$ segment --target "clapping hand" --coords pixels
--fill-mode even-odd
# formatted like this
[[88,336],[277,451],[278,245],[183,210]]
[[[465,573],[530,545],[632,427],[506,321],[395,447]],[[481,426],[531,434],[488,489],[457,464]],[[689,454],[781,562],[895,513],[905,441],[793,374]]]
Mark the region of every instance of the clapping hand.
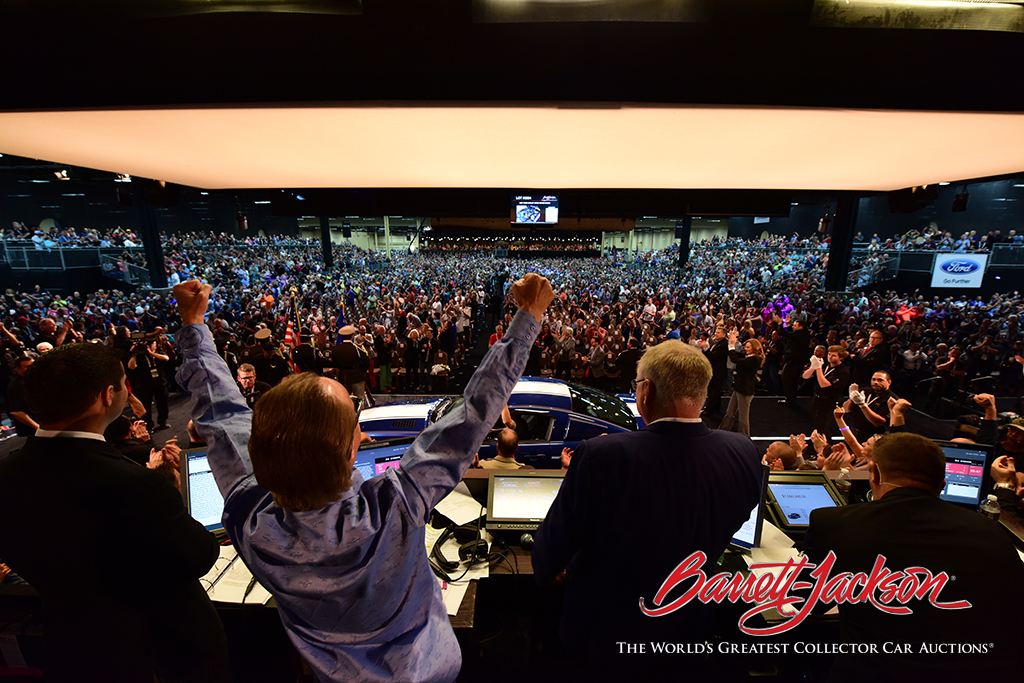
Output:
[[150,435],[146,426],[145,422],[141,420],[137,420],[130,426],[130,431],[133,437],[134,438],[142,442],[146,442],[150,439]]
[[827,438],[815,429],[811,435],[810,439],[816,453],[822,453],[828,444]]
[[568,469],[571,462],[572,456],[574,451],[569,449],[570,448],[566,447],[562,449],[560,460],[561,458],[562,469]]
[[794,435],[790,434],[789,443],[790,445],[798,455],[804,451],[807,445],[807,438],[805,434],[801,433]]
[[809,362],[812,369],[817,370],[823,367],[823,363],[822,359],[815,355],[810,358]]
[[817,460],[817,466],[822,470],[839,470],[850,465],[853,459],[852,455],[846,448],[845,444],[837,444],[832,447],[831,454],[826,457],[824,454],[820,455]]
[[866,403],[866,398],[864,392],[860,391],[859,385],[856,383],[852,383],[849,388],[849,397],[852,402],[857,405],[860,406]]
[[172,465],[176,470],[180,470],[180,455],[181,449],[177,444],[177,438],[176,436],[166,442],[161,452],[163,457],[164,461]]

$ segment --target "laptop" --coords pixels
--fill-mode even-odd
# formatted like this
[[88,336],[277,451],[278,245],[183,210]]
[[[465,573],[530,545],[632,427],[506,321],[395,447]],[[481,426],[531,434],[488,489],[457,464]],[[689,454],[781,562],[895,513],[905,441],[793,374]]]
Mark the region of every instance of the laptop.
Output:
[[945,472],[946,484],[940,495],[941,499],[976,511],[980,504],[991,491],[992,482],[988,475],[994,456],[994,447],[989,445],[943,441],[934,441],[943,450],[945,457]]
[[180,473],[181,491],[186,509],[191,516],[213,533],[223,532],[222,520],[224,501],[219,491],[207,458],[207,449],[205,447],[180,451]]
[[773,523],[791,538],[800,539],[807,530],[811,512],[816,509],[843,506],[845,502],[827,474],[821,471],[771,471],[768,476],[767,509]]

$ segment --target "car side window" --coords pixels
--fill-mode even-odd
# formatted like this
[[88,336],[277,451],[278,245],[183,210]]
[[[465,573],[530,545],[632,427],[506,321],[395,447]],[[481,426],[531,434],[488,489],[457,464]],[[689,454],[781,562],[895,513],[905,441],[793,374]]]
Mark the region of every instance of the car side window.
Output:
[[593,438],[604,434],[608,431],[607,427],[599,424],[595,424],[575,419],[570,419],[569,429],[565,441],[570,442],[581,441],[589,438]]

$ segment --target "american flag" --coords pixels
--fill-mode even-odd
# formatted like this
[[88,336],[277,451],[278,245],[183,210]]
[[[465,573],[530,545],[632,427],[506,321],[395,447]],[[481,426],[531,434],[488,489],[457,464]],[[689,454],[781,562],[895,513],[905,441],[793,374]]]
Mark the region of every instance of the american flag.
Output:
[[[293,323],[289,320],[287,327],[284,340],[285,344],[291,352],[299,343],[298,334],[293,329]],[[298,368],[293,361],[291,365],[294,373],[300,373]],[[288,354],[291,358],[291,353]]]

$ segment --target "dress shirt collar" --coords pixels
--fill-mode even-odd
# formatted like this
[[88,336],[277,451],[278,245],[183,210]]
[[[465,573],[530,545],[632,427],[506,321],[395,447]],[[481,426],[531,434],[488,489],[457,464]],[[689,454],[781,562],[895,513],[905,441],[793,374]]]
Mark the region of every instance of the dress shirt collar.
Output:
[[694,424],[700,424],[704,421],[700,418],[665,417],[653,421],[648,424],[654,424],[662,422],[672,422]]
[[46,430],[39,428],[35,433],[35,437],[46,438],[76,438],[89,439],[106,442],[105,437],[101,434],[90,432],[67,430],[58,431],[54,430]]

